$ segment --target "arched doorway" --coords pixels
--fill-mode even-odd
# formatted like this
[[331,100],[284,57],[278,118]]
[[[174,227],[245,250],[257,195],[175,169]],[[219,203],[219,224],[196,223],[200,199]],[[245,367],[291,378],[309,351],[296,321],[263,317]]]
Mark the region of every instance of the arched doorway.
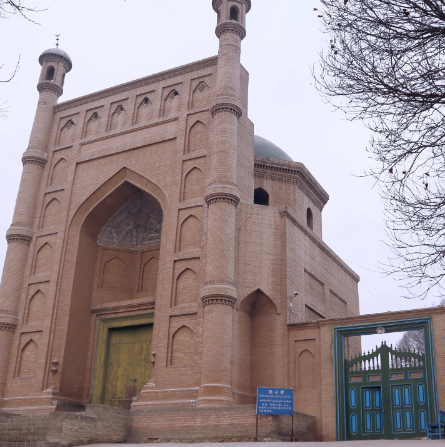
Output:
[[[163,211],[158,198],[165,199],[159,189],[147,180],[128,170],[122,170],[86,200],[73,217],[68,236],[66,255],[66,276],[68,280],[72,270],[72,285],[69,307],[62,310],[68,321],[60,383],[60,395],[73,401],[91,402],[98,403],[128,408],[132,399],[149,379],[154,302],[156,298],[159,272]],[[125,176],[141,182],[145,191],[126,180]],[[132,354],[128,348],[131,344],[139,352]],[[97,196],[102,197],[98,202]],[[100,357],[101,352],[106,354]]]

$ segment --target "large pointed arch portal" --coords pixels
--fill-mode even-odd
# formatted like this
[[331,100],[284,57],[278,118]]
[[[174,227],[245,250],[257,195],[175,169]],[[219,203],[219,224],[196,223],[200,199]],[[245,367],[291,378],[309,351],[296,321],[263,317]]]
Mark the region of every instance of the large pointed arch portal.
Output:
[[[153,183],[131,170],[122,169],[88,197],[77,210],[72,217],[67,237],[61,285],[59,318],[64,318],[68,321],[61,372],[59,395],[74,402],[89,402],[93,391],[93,377],[91,373],[95,366],[95,355],[98,349],[98,324],[104,317],[97,317],[98,309],[112,309],[104,315],[109,319],[120,317],[129,305],[133,315],[140,315],[150,309],[150,304],[155,302],[159,271],[158,264],[162,259],[161,243],[162,227],[164,216],[163,209],[167,208],[165,194]],[[95,372],[94,383],[100,383],[108,399],[107,404],[112,404],[115,391],[129,389],[126,383],[112,383],[107,389],[107,383],[100,382]],[[133,396],[116,395],[116,406],[127,405]],[[102,373],[118,377],[119,371],[107,371],[107,364],[102,362]],[[147,364],[138,366],[150,370],[150,356],[146,354]],[[132,391],[136,396],[144,384],[140,382]],[[129,329],[124,338],[132,337]],[[127,311],[126,315],[131,319],[132,314]],[[104,337],[106,344],[111,338]],[[65,334],[54,334],[59,337]]]

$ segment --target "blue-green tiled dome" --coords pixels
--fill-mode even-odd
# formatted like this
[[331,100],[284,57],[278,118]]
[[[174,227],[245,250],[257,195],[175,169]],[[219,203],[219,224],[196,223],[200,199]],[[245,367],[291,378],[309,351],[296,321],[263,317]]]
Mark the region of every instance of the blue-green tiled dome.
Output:
[[286,154],[283,150],[271,142],[259,136],[255,135],[254,140],[254,151],[255,155],[258,155],[277,159],[289,161],[293,161],[290,156]]

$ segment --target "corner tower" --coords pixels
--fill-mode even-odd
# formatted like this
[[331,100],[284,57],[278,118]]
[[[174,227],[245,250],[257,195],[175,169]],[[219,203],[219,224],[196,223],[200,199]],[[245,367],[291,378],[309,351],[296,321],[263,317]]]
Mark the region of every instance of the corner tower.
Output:
[[241,43],[246,35],[246,16],[251,7],[251,0],[213,0],[213,7],[218,16],[216,34],[219,39],[218,71],[215,94],[211,108],[213,119],[213,141],[211,151],[210,171],[205,200],[208,206],[207,229],[206,266],[205,281],[201,293],[201,299],[204,305],[202,379],[197,406],[233,405],[232,374],[232,335],[234,306],[237,299],[237,293],[235,283],[235,228],[237,209],[240,199],[237,176],[238,131],[240,118],[243,112],[240,96],[241,67],[240,63]]
[[43,173],[47,160],[47,147],[54,114],[54,107],[62,94],[65,74],[71,70],[72,64],[70,57],[63,51],[57,48],[44,51],[38,59],[42,68],[37,88],[39,92],[39,99],[28,147],[22,156],[23,170],[12,223],[6,234],[8,246],[0,290],[0,398],[4,396],[4,390],[13,336],[19,319],[18,308],[30,246],[34,234],[36,206]]

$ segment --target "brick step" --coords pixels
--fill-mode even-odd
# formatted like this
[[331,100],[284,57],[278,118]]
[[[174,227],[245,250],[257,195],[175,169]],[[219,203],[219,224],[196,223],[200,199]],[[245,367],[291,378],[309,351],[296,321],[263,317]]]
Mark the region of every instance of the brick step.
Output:
[[33,421],[25,420],[27,421],[21,420],[22,421],[16,420],[12,420],[8,421],[0,421],[0,427],[14,425],[18,426],[29,425],[47,425],[49,424],[49,420],[37,420]]
[[19,439],[26,440],[41,440],[46,439],[46,438],[48,431],[42,431],[40,432],[34,432],[30,433],[16,432],[0,433],[0,442],[5,441],[15,440],[21,438]]
[[30,438],[45,438],[46,440],[46,435],[48,434],[48,430],[44,430],[46,431],[37,431],[29,433],[17,432],[0,433],[0,441],[14,441],[14,440],[19,438],[24,440],[25,442],[28,437],[30,441],[35,440]]
[[45,434],[48,432],[48,428],[45,429],[41,428],[43,429],[25,430],[1,430],[0,428],[0,436],[9,435],[9,434],[13,434],[16,436],[21,435],[19,436],[34,435],[40,435]]
[[49,428],[48,427],[46,428],[36,428],[30,429],[32,428],[16,429],[4,429],[0,428],[0,437],[1,437],[8,434],[20,435],[24,436],[25,435],[30,435],[34,434],[39,435],[44,434],[48,432]]
[[48,429],[42,429],[38,430],[25,430],[27,431],[21,430],[3,430],[5,431],[0,430],[0,437],[7,435],[22,436],[35,435],[39,436],[40,435],[46,434],[48,431]]
[[18,441],[16,442],[0,442],[0,447],[52,447],[56,447],[56,445],[51,443],[51,444],[46,441]]
[[49,420],[48,422],[38,423],[28,423],[30,422],[19,423],[13,422],[15,423],[6,423],[0,424],[0,430],[9,429],[15,429],[15,428],[19,429],[40,427],[44,429],[48,428],[49,426]]

